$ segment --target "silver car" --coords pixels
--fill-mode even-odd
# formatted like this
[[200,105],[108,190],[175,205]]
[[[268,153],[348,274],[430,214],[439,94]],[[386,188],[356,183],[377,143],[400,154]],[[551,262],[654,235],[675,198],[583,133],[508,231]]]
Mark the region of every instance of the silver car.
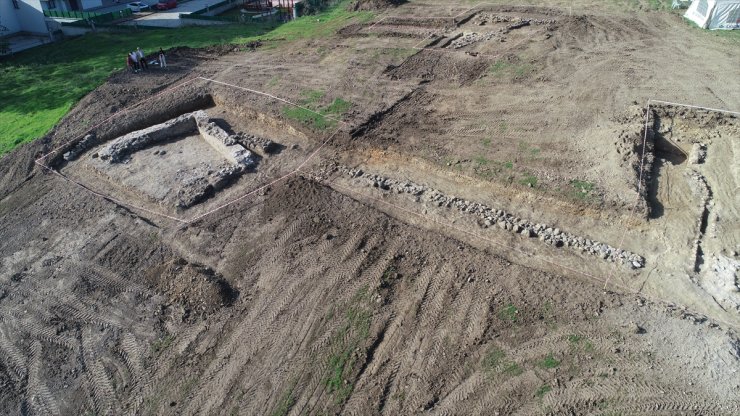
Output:
[[128,5],[126,6],[134,12],[139,12],[147,10],[151,10],[150,6],[148,4],[141,2],[134,2],[126,4]]

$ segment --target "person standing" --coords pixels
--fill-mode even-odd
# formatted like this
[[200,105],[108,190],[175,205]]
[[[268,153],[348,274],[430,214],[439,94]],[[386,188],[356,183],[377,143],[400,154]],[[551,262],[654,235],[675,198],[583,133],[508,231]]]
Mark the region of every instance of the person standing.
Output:
[[140,47],[137,47],[136,52],[142,70],[144,69],[148,69],[148,63],[146,62],[146,58],[143,52]]
[[158,56],[159,58],[159,63],[161,68],[166,68],[166,59],[165,54],[161,47],[160,47]]
[[135,72],[139,72],[138,71],[140,67],[138,56],[136,52],[132,52],[129,54],[134,64]]
[[134,63],[130,54],[127,54],[126,57],[127,67],[130,72],[135,72],[135,70]]

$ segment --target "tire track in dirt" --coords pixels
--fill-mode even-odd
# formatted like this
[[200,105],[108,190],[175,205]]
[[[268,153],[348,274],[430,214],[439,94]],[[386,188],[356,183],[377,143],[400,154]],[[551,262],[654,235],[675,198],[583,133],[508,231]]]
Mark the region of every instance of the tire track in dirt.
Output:
[[127,293],[141,294],[146,293],[147,289],[141,285],[135,282],[129,280],[125,280],[120,276],[112,271],[90,263],[80,268],[78,272],[81,279],[86,279],[99,288],[108,291],[112,289],[114,294]]
[[[400,246],[397,238],[390,241],[383,241],[382,251],[372,258],[373,262],[362,269],[358,268],[356,275],[354,280],[348,279],[341,290],[342,296],[334,303],[347,305],[351,308],[355,296],[363,291],[366,292],[377,285],[394,258]],[[329,403],[329,399],[326,395],[327,385],[321,379],[327,378],[326,362],[319,373],[321,378],[311,396],[312,400],[309,400],[310,412],[314,411],[325,397],[324,403]],[[345,333],[341,341],[329,346],[328,357],[334,357],[341,349],[350,344],[350,339],[359,335],[350,327]],[[371,238],[364,242],[362,250],[365,258],[370,260],[369,253],[382,248],[372,244],[376,241],[380,244],[380,240],[376,235],[370,234]],[[355,380],[347,380],[351,383]],[[340,272],[343,267],[339,267]],[[349,320],[349,311],[347,318]],[[366,340],[360,340],[361,343]],[[360,345],[359,348],[364,348]]]
[[34,341],[31,345],[31,355],[29,367],[27,393],[27,397],[26,401],[36,414],[62,415],[52,395],[42,378],[42,345],[40,341]]
[[39,310],[32,306],[23,305],[19,305],[9,309],[8,314],[16,318],[13,323],[13,326],[17,332],[25,333],[29,337],[55,344],[74,351],[78,348],[79,342],[74,338],[56,333],[57,329],[44,324],[51,321],[56,317],[45,309]]
[[[301,332],[295,334],[292,330],[288,337],[293,340],[289,346],[285,346],[285,354],[276,360],[271,368],[265,368],[264,362],[259,369],[254,369],[250,372],[258,374],[253,385],[247,385],[247,389],[255,389],[261,384],[264,390],[264,384],[261,380],[268,378],[275,378],[273,374],[274,370],[290,373],[292,368],[311,367],[310,363],[316,359],[312,353],[304,353],[296,357],[312,329],[316,321],[322,318],[322,314],[316,310],[326,306],[326,291],[310,290],[305,291],[303,296],[291,305],[290,309],[294,311],[288,318],[286,322],[281,322],[278,326],[282,328],[289,328],[291,323],[293,328],[300,328]],[[332,281],[332,269],[328,269],[322,262],[318,265],[309,266],[313,257],[332,259],[333,246],[325,242],[318,246],[324,249],[299,260],[301,264],[308,263],[307,270],[302,278],[304,282],[316,282],[321,279],[328,282]],[[268,339],[263,349],[267,354],[271,350],[280,349],[279,345]],[[271,399],[280,400],[272,394],[273,388],[263,394],[256,395],[265,398],[268,404]],[[360,255],[360,261],[355,262],[354,271],[358,270],[365,258]],[[274,406],[265,404],[261,406],[255,406],[255,409],[264,408],[270,408]],[[242,371],[249,372],[250,368],[246,366]],[[316,350],[315,348],[304,349],[305,351]],[[341,268],[338,272],[345,272]],[[303,311],[300,315],[297,311]],[[270,373],[270,377],[265,376]]]
[[115,408],[116,396],[109,377],[96,352],[96,347],[93,340],[90,339],[90,335],[81,334],[83,351],[81,355],[84,367],[88,370],[86,373],[89,386],[92,393],[93,402],[93,406],[98,413],[105,414],[111,414]]
[[25,357],[26,355],[12,342],[10,340],[5,333],[4,325],[0,325],[0,349],[2,360],[6,367],[6,368],[11,369],[17,383],[25,380],[28,373],[27,361]]
[[[349,240],[349,244],[345,244],[345,250],[333,250],[333,252],[337,252],[341,255],[338,256],[327,253],[318,253],[317,255],[328,262],[332,266],[347,260],[346,257],[355,250],[357,244],[362,237],[362,233],[357,233]],[[331,268],[332,273],[325,276],[325,280],[334,284],[348,273],[343,268]],[[360,255],[355,257],[349,273],[350,276],[358,271],[365,259],[366,255]],[[318,268],[314,267],[313,275],[317,276],[326,272],[326,268],[323,266]],[[283,294],[283,307],[278,307],[277,311],[284,309],[287,305],[286,301],[292,297],[289,292],[287,295]],[[276,249],[284,245],[287,238],[284,234],[276,243]],[[309,291],[304,302],[309,302],[313,300],[311,296],[312,292]],[[320,245],[327,251],[331,249],[331,245],[324,243]],[[312,263],[315,255],[308,256],[307,262]],[[270,252],[266,252],[265,257],[270,258],[275,258]],[[278,316],[274,313],[268,319],[274,321]],[[293,232],[293,230],[298,226],[288,229],[286,234]],[[270,265],[266,264],[263,269],[271,269]],[[310,276],[304,280],[310,281],[315,280]],[[325,292],[318,292],[322,297],[326,296]],[[311,359],[310,353],[303,359]],[[248,392],[252,392],[251,387],[248,387]],[[260,380],[260,377],[255,377],[255,380]],[[338,276],[334,279],[332,275]],[[303,324],[310,328],[310,325]],[[330,254],[325,257],[324,254]],[[268,297],[269,293],[264,296]],[[320,305],[320,302],[315,303]]]
[[[270,326],[298,292],[301,283],[300,279],[295,279],[291,282],[286,282],[287,279],[280,279],[262,288],[267,292],[261,296],[267,297],[269,293],[279,293],[281,297],[279,302],[272,302],[263,307],[255,307],[250,310],[243,322],[235,328],[233,334],[216,355],[218,357],[230,357],[230,361],[239,363],[226,368],[226,361],[222,359],[215,359],[205,372],[201,382],[198,395],[194,397],[185,410],[189,413],[199,411],[207,413],[222,403],[228,392],[226,386],[231,384],[232,380],[240,374],[249,357],[254,353],[257,347],[250,340],[263,338],[266,332],[275,332]],[[281,259],[284,264],[286,257],[286,245],[305,221],[308,215],[303,215],[290,224],[278,237],[272,247],[263,256],[265,268],[274,269],[276,263]],[[219,393],[214,394],[208,390],[214,390]],[[263,322],[265,315],[269,322]],[[202,385],[205,381],[209,385]],[[226,374],[222,373],[225,368]]]
[[131,382],[132,388],[136,388],[142,379],[145,373],[143,365],[143,352],[140,344],[133,334],[127,332],[122,335],[122,338],[120,344],[120,350],[121,356],[127,368],[131,374]]

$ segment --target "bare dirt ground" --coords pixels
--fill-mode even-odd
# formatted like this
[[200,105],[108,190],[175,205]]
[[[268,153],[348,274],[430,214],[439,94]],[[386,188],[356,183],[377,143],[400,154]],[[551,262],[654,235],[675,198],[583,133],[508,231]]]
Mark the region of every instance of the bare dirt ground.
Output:
[[[688,27],[677,15],[588,2],[561,9],[557,3],[522,6],[426,1],[381,10],[371,22],[351,21],[331,37],[244,49],[172,50],[170,71],[116,75],[82,101],[47,137],[23,146],[0,161],[0,413],[7,414],[471,414],[731,415],[740,413],[740,302],[737,279],[740,245],[738,115],[647,101],[662,100],[739,111],[740,89],[735,44]],[[259,156],[255,167],[186,208],[174,204],[177,187],[226,163],[194,133],[140,149],[122,164],[106,165],[94,156],[115,138],[202,109],[224,130]],[[303,112],[282,101],[229,85],[263,92],[303,106]],[[258,140],[271,140],[279,151],[261,152]],[[95,138],[77,148],[91,125]],[[80,149],[79,158],[64,160],[69,149]]]

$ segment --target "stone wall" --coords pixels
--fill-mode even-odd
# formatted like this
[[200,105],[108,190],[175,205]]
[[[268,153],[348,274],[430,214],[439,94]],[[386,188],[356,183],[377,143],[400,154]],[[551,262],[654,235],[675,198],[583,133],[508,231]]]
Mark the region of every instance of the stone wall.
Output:
[[645,259],[641,256],[626,250],[614,247],[599,241],[570,233],[555,227],[520,218],[503,210],[490,207],[486,205],[445,194],[433,188],[407,181],[399,181],[339,165],[338,170],[364,184],[387,191],[402,194],[409,194],[417,198],[418,202],[425,201],[442,208],[456,209],[462,213],[478,216],[479,225],[484,228],[493,227],[529,238],[537,238],[544,243],[557,247],[565,247],[612,262],[618,263],[632,269],[644,267]]

